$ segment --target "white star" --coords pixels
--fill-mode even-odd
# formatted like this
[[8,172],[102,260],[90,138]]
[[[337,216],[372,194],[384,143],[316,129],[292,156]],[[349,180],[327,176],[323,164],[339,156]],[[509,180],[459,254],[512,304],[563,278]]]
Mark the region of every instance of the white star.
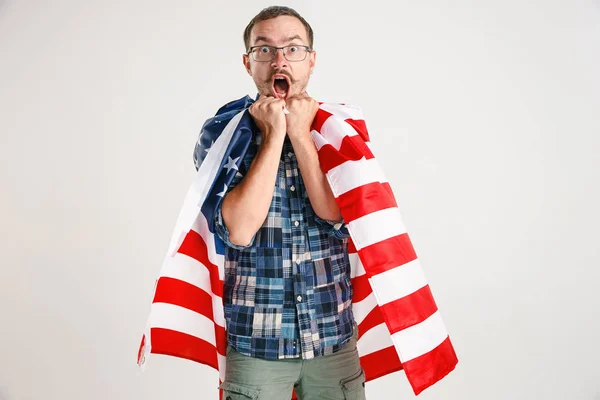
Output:
[[227,185],[224,184],[224,188],[222,192],[218,193],[217,196],[222,197],[224,197],[226,193],[227,189]]
[[240,157],[235,158],[237,159],[233,159],[230,157],[228,157],[228,161],[224,167],[222,167],[227,169],[227,173],[228,175],[231,169],[236,169],[234,170],[238,171],[238,167],[237,164],[236,164]]
[[243,175],[238,171],[235,176],[236,177],[242,177]]
[[206,147],[205,152],[209,152],[210,148],[214,145],[214,140],[212,140],[211,144],[207,149]]

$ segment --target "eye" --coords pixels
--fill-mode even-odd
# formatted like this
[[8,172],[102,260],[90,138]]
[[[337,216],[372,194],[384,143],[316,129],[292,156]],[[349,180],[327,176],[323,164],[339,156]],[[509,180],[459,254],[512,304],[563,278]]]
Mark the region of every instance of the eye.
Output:
[[294,52],[300,51],[299,50],[298,46],[289,46],[288,51],[293,53]]
[[264,46],[260,48],[259,51],[263,53],[269,53],[270,51],[270,47],[268,46]]

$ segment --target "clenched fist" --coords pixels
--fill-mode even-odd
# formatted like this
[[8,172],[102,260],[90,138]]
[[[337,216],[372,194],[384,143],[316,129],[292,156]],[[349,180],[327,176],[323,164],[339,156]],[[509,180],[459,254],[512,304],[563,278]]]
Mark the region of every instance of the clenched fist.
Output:
[[269,96],[260,95],[257,101],[252,104],[249,108],[250,113],[261,132],[265,135],[265,139],[272,135],[279,137],[285,136],[286,132],[286,119],[283,110],[286,104],[284,100]]
[[287,108],[290,112],[285,116],[286,120],[287,132],[289,136],[303,135],[310,132],[310,128],[312,124],[319,107],[319,105],[317,101],[309,96],[306,92],[304,92],[296,96],[291,97],[286,100]]

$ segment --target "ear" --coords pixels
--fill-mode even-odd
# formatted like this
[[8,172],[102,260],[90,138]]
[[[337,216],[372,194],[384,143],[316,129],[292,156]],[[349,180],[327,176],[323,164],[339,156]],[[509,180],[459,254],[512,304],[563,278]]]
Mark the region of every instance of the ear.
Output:
[[253,75],[251,73],[251,65],[249,57],[247,54],[243,54],[242,57],[242,61],[247,72],[249,76]]
[[310,73],[312,74],[316,64],[316,51],[312,50],[314,51],[310,53],[309,63],[310,69]]

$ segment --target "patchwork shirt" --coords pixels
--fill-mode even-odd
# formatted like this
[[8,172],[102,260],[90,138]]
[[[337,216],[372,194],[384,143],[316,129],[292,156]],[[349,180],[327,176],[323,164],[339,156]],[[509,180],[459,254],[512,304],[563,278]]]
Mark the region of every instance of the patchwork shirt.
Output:
[[[273,196],[266,219],[247,246],[239,246],[230,242],[228,229],[223,220],[221,204],[215,211],[215,232],[225,243],[225,271],[223,300],[228,344],[242,354],[263,359],[301,358],[308,359],[337,352],[350,340],[356,327],[351,307],[352,297],[348,251],[348,231],[344,221],[326,221],[316,215],[309,200],[290,138],[286,136],[279,164]],[[232,183],[227,189],[225,196],[240,182],[249,169],[261,143],[262,133],[256,128],[250,146]]]

